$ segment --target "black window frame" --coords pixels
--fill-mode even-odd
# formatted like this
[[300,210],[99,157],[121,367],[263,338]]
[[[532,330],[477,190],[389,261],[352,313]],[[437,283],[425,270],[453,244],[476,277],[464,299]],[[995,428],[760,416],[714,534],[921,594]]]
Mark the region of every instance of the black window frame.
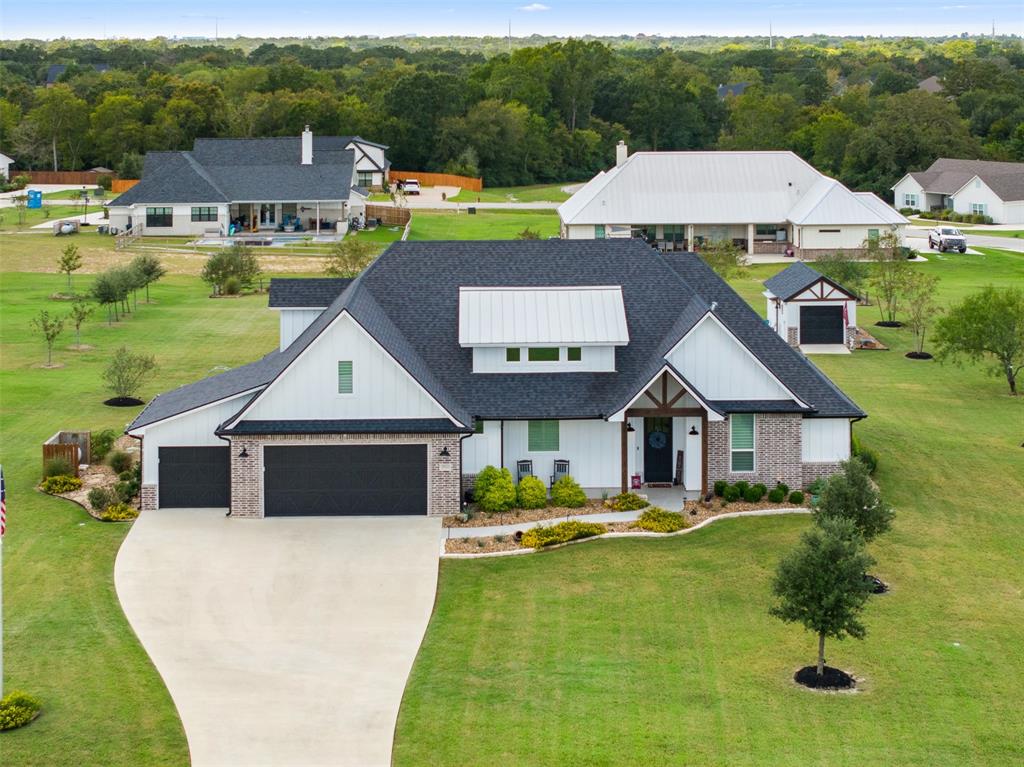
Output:
[[191,209],[191,222],[216,222],[219,220],[217,207],[213,206],[193,206]]
[[373,184],[373,171],[356,170],[357,180],[357,186],[365,188],[370,188]]
[[173,208],[168,206],[160,206],[156,207],[146,207],[146,227],[151,227],[156,228],[173,226]]

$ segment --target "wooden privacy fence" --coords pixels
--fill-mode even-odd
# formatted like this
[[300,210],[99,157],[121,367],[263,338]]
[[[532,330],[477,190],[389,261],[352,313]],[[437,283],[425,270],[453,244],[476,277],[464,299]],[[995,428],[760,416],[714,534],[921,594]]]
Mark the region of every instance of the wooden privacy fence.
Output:
[[31,184],[54,184],[97,185],[99,177],[113,174],[103,174],[91,171],[21,171],[14,174],[28,176]]
[[79,465],[90,461],[90,444],[91,432],[81,432],[59,431],[45,442],[42,447],[43,467],[44,473],[47,461],[59,458],[65,460],[70,464],[74,476],[79,476]]
[[411,213],[409,209],[386,205],[379,205],[367,204],[365,207],[366,215],[366,219],[380,219],[382,225],[389,226],[404,226],[411,220]]
[[112,179],[112,183],[111,192],[115,194],[120,194],[127,191],[134,186],[139,183],[139,179]]
[[453,186],[477,192],[482,191],[484,179],[451,174],[389,170],[389,179],[393,181],[403,181],[407,179],[417,179],[422,186]]

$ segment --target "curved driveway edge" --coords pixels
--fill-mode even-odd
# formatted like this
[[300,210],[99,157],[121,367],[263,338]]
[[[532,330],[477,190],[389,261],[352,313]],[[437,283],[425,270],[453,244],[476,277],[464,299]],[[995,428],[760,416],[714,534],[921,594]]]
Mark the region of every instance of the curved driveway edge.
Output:
[[390,764],[393,733],[404,688],[432,611],[437,583],[439,519],[422,517],[371,517],[244,520],[225,518],[222,509],[146,511],[136,521],[117,555],[114,584],[127,618],[164,679],[183,722],[194,766],[259,765],[384,767]]

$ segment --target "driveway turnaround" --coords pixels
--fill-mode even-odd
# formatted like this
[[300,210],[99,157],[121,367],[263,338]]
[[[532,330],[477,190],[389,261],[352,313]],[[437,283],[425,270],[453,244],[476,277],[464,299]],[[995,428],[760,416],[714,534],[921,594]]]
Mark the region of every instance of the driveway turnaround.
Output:
[[437,582],[439,519],[422,517],[338,517],[249,520],[225,518],[223,509],[145,511],[135,522],[117,557],[114,581],[124,612],[165,682],[176,705],[188,739],[193,767],[246,765],[387,767],[390,763],[393,732],[406,681],[431,613]]

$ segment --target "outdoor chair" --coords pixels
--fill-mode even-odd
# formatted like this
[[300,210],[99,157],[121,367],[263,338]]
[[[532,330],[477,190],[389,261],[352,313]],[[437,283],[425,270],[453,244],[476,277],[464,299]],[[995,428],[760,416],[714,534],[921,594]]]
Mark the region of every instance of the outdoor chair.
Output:
[[528,476],[534,476],[533,465],[532,460],[519,460],[517,463],[517,483],[522,481],[523,477]]
[[569,460],[559,459],[555,459],[554,464],[553,473],[551,477],[550,483],[552,486],[560,479],[570,474],[570,464]]

